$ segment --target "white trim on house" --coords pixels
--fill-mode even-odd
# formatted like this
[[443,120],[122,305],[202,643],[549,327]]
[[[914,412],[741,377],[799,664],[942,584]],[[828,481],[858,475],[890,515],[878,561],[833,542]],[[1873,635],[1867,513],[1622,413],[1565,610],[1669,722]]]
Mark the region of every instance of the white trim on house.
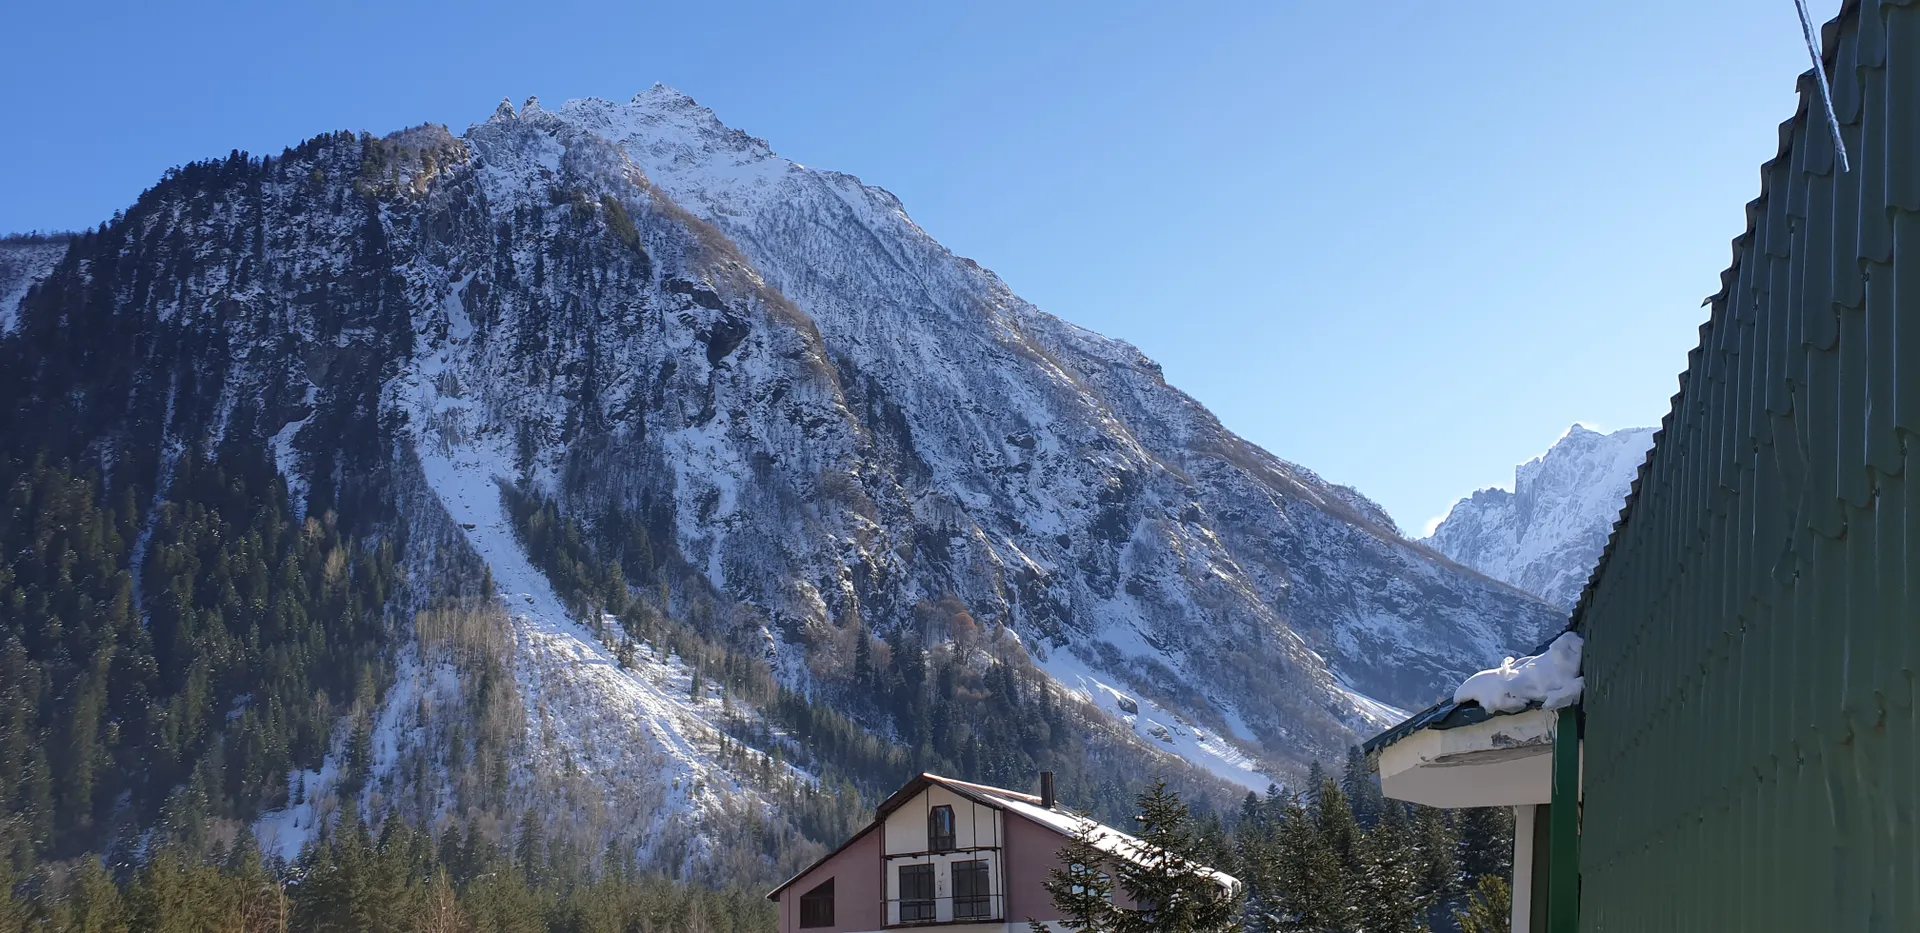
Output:
[[1519,713],[1494,716],[1481,722],[1449,729],[1421,729],[1378,751],[1378,767],[1386,797],[1442,808],[1459,808],[1551,803],[1552,788],[1552,752],[1557,731],[1557,712],[1534,709]]

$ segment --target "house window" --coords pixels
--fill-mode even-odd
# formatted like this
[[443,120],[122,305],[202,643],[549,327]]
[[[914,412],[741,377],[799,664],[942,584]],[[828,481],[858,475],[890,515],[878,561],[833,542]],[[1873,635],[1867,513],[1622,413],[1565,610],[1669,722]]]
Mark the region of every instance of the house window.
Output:
[[824,882],[803,894],[800,899],[800,917],[799,924],[800,928],[831,927],[835,924],[834,901],[834,881],[830,878]]
[[1107,872],[1094,870],[1091,866],[1077,862],[1070,865],[1068,872],[1069,878],[1076,879],[1070,888],[1072,895],[1083,895],[1091,891],[1098,891],[1106,901],[1111,902],[1113,898],[1112,881]]
[[992,913],[988,864],[987,860],[958,861],[951,865],[954,900],[954,919],[978,919],[990,917]]
[[951,806],[941,805],[932,808],[929,814],[928,821],[929,849],[935,852],[944,852],[952,850],[956,847],[954,814]]
[[900,904],[899,915],[902,923],[936,920],[934,866],[930,864],[900,866],[898,875]]

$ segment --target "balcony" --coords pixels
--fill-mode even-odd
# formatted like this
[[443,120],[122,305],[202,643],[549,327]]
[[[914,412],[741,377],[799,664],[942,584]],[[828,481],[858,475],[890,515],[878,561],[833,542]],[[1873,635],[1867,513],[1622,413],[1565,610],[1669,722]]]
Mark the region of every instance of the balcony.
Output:
[[898,898],[887,901],[885,907],[886,927],[891,928],[998,922],[1004,920],[1003,896],[996,893],[984,895],[946,896],[927,898]]

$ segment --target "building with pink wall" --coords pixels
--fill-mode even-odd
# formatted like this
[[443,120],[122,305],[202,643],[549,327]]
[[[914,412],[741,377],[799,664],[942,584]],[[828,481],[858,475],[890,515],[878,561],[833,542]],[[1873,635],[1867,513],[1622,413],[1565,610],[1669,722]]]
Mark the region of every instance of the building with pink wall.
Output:
[[[842,845],[768,894],[779,905],[781,933],[868,933],[905,927],[934,926],[953,928],[945,933],[1025,933],[1029,921],[1052,923],[1060,920],[1044,884],[1059,864],[1058,851],[1078,833],[1119,860],[1147,856],[1147,846],[1134,837],[1059,807],[1052,794],[1052,774],[1043,772],[1040,796],[925,774],[916,777],[878,806],[875,818]],[[1224,873],[1203,869],[1227,893],[1239,883]]]

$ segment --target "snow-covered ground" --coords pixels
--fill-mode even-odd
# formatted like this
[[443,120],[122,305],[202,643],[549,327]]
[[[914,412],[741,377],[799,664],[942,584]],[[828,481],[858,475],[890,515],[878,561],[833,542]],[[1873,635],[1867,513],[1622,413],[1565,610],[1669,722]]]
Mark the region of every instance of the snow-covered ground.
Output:
[[1260,770],[1257,762],[1224,736],[1189,722],[1152,701],[1110,683],[1114,678],[1102,676],[1066,649],[1053,650],[1044,661],[1036,658],[1036,665],[1068,689],[1097,707],[1103,712],[1128,726],[1140,737],[1206,771],[1236,785],[1262,793],[1278,781]]

